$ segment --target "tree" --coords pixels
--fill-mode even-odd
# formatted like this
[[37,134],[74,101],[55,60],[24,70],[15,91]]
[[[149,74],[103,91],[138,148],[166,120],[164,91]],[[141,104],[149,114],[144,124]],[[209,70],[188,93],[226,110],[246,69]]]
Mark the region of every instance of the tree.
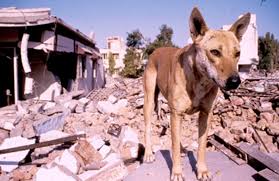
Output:
[[157,35],[155,40],[151,43],[150,43],[146,46],[145,53],[145,57],[147,57],[156,49],[160,47],[176,47],[172,41],[173,31],[173,29],[172,28],[167,26],[168,25],[163,24],[160,28],[160,33]]
[[143,37],[140,31],[139,30],[135,30],[130,33],[128,33],[127,38],[126,47],[127,45],[126,53],[124,57],[124,64],[125,66],[121,73],[121,75],[125,76],[126,77],[134,78],[138,77],[142,74],[143,70],[141,63],[141,54],[140,56],[141,51],[141,47],[143,44]]
[[259,63],[258,68],[260,69],[264,69],[268,71],[271,71],[277,68],[278,70],[279,66],[279,44],[278,40],[274,38],[274,35],[269,32],[267,32],[264,37],[259,37],[258,47]]
[[130,33],[128,33],[126,45],[131,48],[131,47],[136,49],[140,49],[140,48],[143,44],[143,36],[141,32],[137,29]]
[[109,63],[109,72],[112,76],[115,72],[115,61],[112,53],[110,51],[109,53],[109,57],[108,55]]

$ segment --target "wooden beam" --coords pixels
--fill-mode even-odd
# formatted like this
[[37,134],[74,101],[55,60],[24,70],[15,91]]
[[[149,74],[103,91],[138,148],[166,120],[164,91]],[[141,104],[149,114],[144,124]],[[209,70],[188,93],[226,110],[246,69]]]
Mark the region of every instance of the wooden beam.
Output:
[[80,138],[83,138],[87,135],[83,134],[76,134],[78,135],[74,135],[57,139],[52,140],[48,141],[46,141],[38,143],[31,144],[17,147],[9,148],[0,150],[0,154],[2,154],[14,152],[26,150],[38,148],[45,147],[53,145],[62,144],[62,143],[75,141]]
[[258,171],[258,175],[259,175],[269,181],[278,181],[279,179],[279,175],[269,169],[265,169],[263,170],[259,172]]
[[249,156],[253,158],[264,165],[266,167],[275,172],[279,174],[279,162],[268,155],[251,146],[246,143],[241,143],[243,144],[240,144],[239,148]]
[[246,162],[240,158],[230,150],[220,143],[213,139],[212,139],[208,141],[210,142],[209,143],[213,145],[225,155],[230,159],[236,163],[236,164],[241,165],[246,164]]

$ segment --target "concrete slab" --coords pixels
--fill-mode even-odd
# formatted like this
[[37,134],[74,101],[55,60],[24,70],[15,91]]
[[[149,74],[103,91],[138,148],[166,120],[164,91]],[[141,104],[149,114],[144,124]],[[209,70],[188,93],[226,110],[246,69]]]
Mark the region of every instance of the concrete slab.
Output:
[[[212,181],[238,181],[242,180],[249,181],[254,181],[253,176],[256,172],[253,168],[246,164],[240,166],[235,163],[228,158],[220,152],[207,152],[207,161],[209,169],[213,177]],[[156,180],[161,181],[166,181],[170,179],[170,173],[172,166],[171,156],[169,150],[161,150],[156,153],[156,161],[150,164],[143,164],[136,170],[128,175],[123,181],[152,181]],[[192,181],[197,180],[195,172],[196,158],[192,151],[189,151],[186,157],[182,158],[183,167],[183,171],[186,181]]]

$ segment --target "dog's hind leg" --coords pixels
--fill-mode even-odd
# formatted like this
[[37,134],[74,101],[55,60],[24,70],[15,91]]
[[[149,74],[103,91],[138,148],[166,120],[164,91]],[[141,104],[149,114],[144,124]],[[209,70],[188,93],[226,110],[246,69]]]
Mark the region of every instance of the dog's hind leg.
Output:
[[147,162],[153,162],[155,159],[152,149],[151,134],[151,126],[152,113],[154,109],[154,104],[156,84],[156,80],[157,74],[156,70],[155,70],[151,68],[147,68],[144,75],[144,108],[143,106],[144,111],[145,129],[145,148],[144,161]]

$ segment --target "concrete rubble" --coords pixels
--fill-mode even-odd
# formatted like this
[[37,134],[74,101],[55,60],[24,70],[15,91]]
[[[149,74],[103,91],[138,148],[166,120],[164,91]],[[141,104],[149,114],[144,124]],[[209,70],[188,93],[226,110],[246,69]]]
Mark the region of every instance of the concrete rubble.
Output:
[[[50,146],[5,154],[0,154],[1,170],[0,178],[8,180],[46,180],[121,180],[140,166],[144,151],[143,145],[144,141],[143,96],[142,78],[132,79],[109,78],[106,88],[94,90],[87,95],[83,95],[83,91],[72,92],[56,97],[54,102],[50,102],[30,99],[22,102],[17,106],[11,105],[0,109],[0,150],[6,148],[52,140],[77,134],[81,132],[85,133],[86,137],[73,142],[67,142]],[[220,91],[214,105],[211,129],[208,135],[217,134],[229,143],[236,145],[241,142],[246,142],[259,145],[261,150],[265,152],[279,152],[279,81],[275,78],[279,76],[279,71],[266,77],[262,76],[258,73],[255,73],[243,81],[239,89],[224,94]],[[166,101],[160,94],[159,99],[160,111],[153,113],[152,132],[153,151],[171,149],[170,128],[170,113]],[[182,124],[182,146],[194,152],[197,148],[198,131],[197,127],[198,113],[191,116],[185,115]],[[212,151],[216,150],[213,146],[207,148]]]

